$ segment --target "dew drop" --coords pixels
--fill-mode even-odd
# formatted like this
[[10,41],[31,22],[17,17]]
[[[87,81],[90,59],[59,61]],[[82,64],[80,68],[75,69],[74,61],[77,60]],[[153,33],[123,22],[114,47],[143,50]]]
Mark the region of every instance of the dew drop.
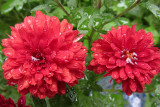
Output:
[[72,90],[75,90],[73,89],[75,88],[71,87]]
[[17,83],[12,82],[9,84],[14,85]]
[[32,81],[29,81],[29,85],[31,82]]
[[67,93],[70,91],[67,89],[66,92]]
[[66,63],[70,61],[68,60],[64,60],[65,63],[66,61]]
[[77,102],[78,101],[77,96],[75,100]]
[[71,93],[70,97],[72,98],[73,96]]
[[87,76],[85,74],[85,79],[88,80]]
[[89,94],[89,96],[93,96],[92,89]]
[[22,88],[23,85],[18,86],[21,88]]

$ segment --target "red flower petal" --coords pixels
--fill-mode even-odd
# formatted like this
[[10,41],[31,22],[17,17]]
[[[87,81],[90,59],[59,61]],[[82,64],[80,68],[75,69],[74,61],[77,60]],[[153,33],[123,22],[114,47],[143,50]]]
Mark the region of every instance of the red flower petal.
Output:
[[137,62],[137,66],[143,69],[150,70],[151,68],[147,63],[141,62]]
[[24,95],[20,97],[18,101],[18,107],[25,107],[26,101],[26,95],[25,97]]
[[57,62],[62,63],[67,63],[73,59],[73,57],[74,53],[71,51],[59,51],[58,53],[57,51],[56,58]]
[[120,77],[122,80],[126,80],[128,77],[125,72],[124,68],[121,68],[119,72],[120,72]]
[[35,81],[39,81],[43,78],[43,74],[41,73],[36,73],[35,76]]
[[130,83],[130,85],[129,86],[132,91],[135,92],[137,88],[137,85],[135,80],[129,79]]
[[131,65],[126,65],[125,70],[126,75],[127,74],[129,78],[134,79],[133,71],[131,67],[129,66]]
[[114,79],[118,79],[119,77],[119,72],[117,70],[113,70],[115,71],[112,71],[112,78]]
[[8,57],[12,58],[16,57],[15,52],[12,48],[5,48],[2,50],[4,54]]

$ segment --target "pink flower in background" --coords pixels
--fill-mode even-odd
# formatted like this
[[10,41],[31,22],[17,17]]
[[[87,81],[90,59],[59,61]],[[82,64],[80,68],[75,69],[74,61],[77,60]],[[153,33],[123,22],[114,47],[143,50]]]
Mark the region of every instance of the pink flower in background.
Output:
[[[19,104],[14,103],[14,102],[11,98],[7,99],[5,99],[0,93],[0,107],[32,107],[30,106],[25,106],[26,104],[26,96],[24,96],[24,95],[19,98],[18,103]],[[16,106],[17,105],[19,106]]]
[[93,55],[94,59],[90,62],[90,64],[87,68],[90,70],[94,71],[95,73],[100,74],[104,72],[104,71],[108,72],[103,76],[112,76],[112,79],[115,79],[117,83],[123,82],[122,83],[123,92],[126,92],[127,95],[131,95],[133,91],[134,92],[139,92],[139,93],[143,92],[143,89],[145,89],[145,84],[149,84],[151,83],[151,79],[158,73],[159,73],[160,67],[160,53],[158,48],[157,47],[153,47],[153,43],[154,41],[152,35],[152,33],[147,33],[142,29],[138,31],[136,31],[136,25],[133,25],[131,29],[130,27],[126,25],[122,25],[122,26],[117,27],[117,29],[113,28],[104,35],[99,35],[103,38],[97,40],[93,42],[93,46],[91,50],[94,52]]
[[72,86],[78,83],[78,79],[82,79],[84,75],[83,72],[85,69],[85,59],[87,50],[82,44],[82,43],[77,41],[84,35],[76,36],[80,33],[76,30],[72,30],[73,26],[65,19],[61,22],[58,18],[54,16],[52,17],[45,15],[42,12],[38,11],[35,14],[36,18],[29,16],[25,18],[23,23],[14,25],[16,27],[11,27],[12,31],[11,32],[11,36],[9,35],[10,38],[4,39],[2,40],[2,44],[5,48],[2,50],[7,57],[7,59],[4,63],[2,67],[4,75],[4,78],[8,80],[8,85],[17,85],[18,92],[22,95],[26,94],[29,92],[34,96],[42,99],[46,97],[53,98],[55,94],[65,94],[66,88],[66,83]]

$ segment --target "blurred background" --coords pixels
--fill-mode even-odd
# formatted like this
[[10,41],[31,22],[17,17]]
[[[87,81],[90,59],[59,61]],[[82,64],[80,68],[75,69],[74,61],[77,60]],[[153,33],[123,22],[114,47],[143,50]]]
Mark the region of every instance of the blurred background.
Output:
[[[11,34],[10,26],[14,26],[15,24],[23,22],[24,18],[27,16],[34,16],[36,10],[40,10],[45,14],[51,16],[56,16],[61,20],[66,19],[74,25],[74,29],[78,29],[81,33],[85,34],[84,38],[81,40],[88,49],[91,48],[91,43],[100,37],[96,35],[104,33],[112,28],[110,26],[116,27],[120,25],[127,25],[132,26],[133,24],[137,24],[137,30],[144,29],[148,32],[152,32],[154,40],[155,40],[154,45],[160,48],[160,0],[141,0],[139,4],[134,8],[129,11],[122,16],[108,23],[101,28],[103,29],[99,29],[102,24],[107,22],[111,20],[116,16],[132,5],[137,0],[0,0],[0,40],[7,38],[7,34]],[[111,84],[110,81],[111,77],[100,79],[98,79],[104,77],[101,75],[99,76],[90,71],[85,71],[86,76],[72,89],[68,89],[68,93],[64,96],[60,96],[56,95],[54,99],[46,99],[47,103],[50,103],[49,107],[53,107],[54,106],[59,107],[63,107],[65,103],[67,107],[120,107],[160,107],[160,75],[157,75],[152,81],[151,85],[146,85],[145,93],[139,94],[135,93],[129,97],[123,93],[107,93],[102,91],[105,89],[110,89],[113,87],[116,89],[121,89],[121,84],[117,85],[114,81]],[[16,103],[20,95],[18,93],[15,86],[9,86],[5,83],[8,82],[4,79],[3,74],[1,67],[6,57],[3,54],[1,50],[3,48],[0,44],[0,93],[6,98],[11,97]],[[29,94],[27,94],[27,105],[31,105],[34,106]],[[90,61],[92,52],[88,52],[86,60],[87,61],[86,66]],[[62,9],[55,1],[59,1],[62,5],[69,15],[67,15]],[[87,38],[92,34],[93,30],[95,32],[90,40]],[[74,90],[76,92],[71,92]]]

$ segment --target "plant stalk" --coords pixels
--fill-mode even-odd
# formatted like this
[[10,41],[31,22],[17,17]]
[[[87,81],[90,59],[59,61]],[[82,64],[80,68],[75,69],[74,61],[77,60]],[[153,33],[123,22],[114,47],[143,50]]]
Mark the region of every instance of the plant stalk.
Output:
[[76,25],[77,23],[73,18],[73,16],[72,18],[68,12],[67,12],[63,6],[59,1],[60,0],[55,0],[55,1],[58,5],[65,13]]
[[140,2],[142,0],[137,0],[134,4],[127,8],[122,12],[116,16],[112,19],[108,21],[107,21],[101,25],[100,29],[104,27],[107,23],[111,22],[118,18],[122,16],[130,10],[137,6]]
[[[110,89],[107,89],[103,90],[103,92],[124,92],[122,90]],[[144,93],[149,93],[155,91],[155,88],[153,88],[153,89],[145,91],[142,92]]]

